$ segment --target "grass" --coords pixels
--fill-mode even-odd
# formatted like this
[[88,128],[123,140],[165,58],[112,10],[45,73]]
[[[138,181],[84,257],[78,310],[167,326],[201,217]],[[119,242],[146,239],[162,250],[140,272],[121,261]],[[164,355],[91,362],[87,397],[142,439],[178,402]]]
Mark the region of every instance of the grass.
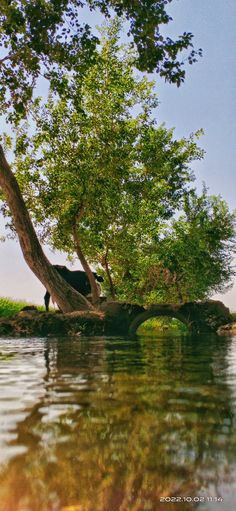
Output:
[[166,333],[168,334],[172,333],[183,334],[188,332],[188,329],[186,325],[182,323],[178,320],[174,318],[162,317],[157,318],[152,318],[148,320],[139,327],[137,333],[141,335],[148,335],[150,336],[162,333]]
[[[5,297],[1,297],[3,298],[0,298],[0,317],[3,317],[8,318],[15,315],[18,311],[19,312],[23,307],[31,305],[29,303],[22,300],[17,301],[10,298]],[[43,308],[39,306],[36,307],[40,310],[43,310]]]

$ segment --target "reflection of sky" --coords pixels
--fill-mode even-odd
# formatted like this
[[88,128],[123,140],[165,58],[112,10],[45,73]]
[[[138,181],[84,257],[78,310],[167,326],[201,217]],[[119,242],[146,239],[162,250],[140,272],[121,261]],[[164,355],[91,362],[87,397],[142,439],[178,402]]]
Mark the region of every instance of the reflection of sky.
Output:
[[[211,193],[220,193],[228,202],[231,208],[235,207],[236,174],[234,169],[236,156],[235,133],[235,123],[236,103],[235,99],[236,57],[235,23],[236,15],[236,5],[235,0],[229,0],[225,3],[220,0],[199,0],[195,2],[186,0],[174,1],[168,8],[174,18],[173,29],[170,24],[166,29],[169,35],[181,34],[184,30],[193,32],[195,36],[195,48],[202,47],[205,54],[199,63],[187,68],[187,74],[185,84],[178,89],[165,83],[158,78],[157,83],[157,91],[160,103],[157,112],[157,121],[166,122],[168,127],[176,126],[176,137],[186,136],[190,133],[202,127],[205,131],[205,135],[202,139],[202,145],[207,152],[204,161],[193,164],[197,177],[197,186],[201,188],[201,181],[206,181]],[[42,302],[43,288],[37,280],[27,268],[16,244],[8,242],[1,246],[0,265],[1,295],[23,298],[37,302]],[[223,297],[224,302],[234,310],[236,298],[236,287]],[[62,255],[49,255],[52,262],[62,264],[66,260]],[[100,22],[99,18],[93,13],[85,17],[85,21],[95,24]],[[46,93],[43,87],[39,94]]]
[[[13,241],[8,241],[0,245],[0,276],[1,288],[0,295],[11,297],[18,299],[22,298],[28,301],[33,301],[34,303],[43,304],[43,297],[45,293],[45,289],[28,267],[25,262],[18,243]],[[46,252],[47,256],[53,264],[65,264],[70,268],[70,264],[66,261],[66,256],[60,253],[54,254],[48,249]],[[77,264],[73,269],[79,269],[81,265]]]
[[[18,424],[25,420],[29,412],[38,401],[43,398],[45,391],[43,384],[46,370],[45,367],[45,360],[43,356],[43,342],[39,340],[34,340],[30,347],[29,340],[20,339],[20,349],[19,346],[19,340],[11,340],[7,341],[1,340],[0,363],[0,464],[4,463],[13,457],[26,451],[26,447],[18,443],[16,430]],[[16,440],[16,445],[13,444]]]
[[[230,483],[218,483],[217,488],[213,485],[209,485],[206,491],[202,490],[201,491],[199,496],[205,497],[205,503],[197,506],[197,511],[217,511],[215,510],[224,511],[235,511],[236,493],[236,465],[233,467],[231,467],[231,472],[230,476],[231,480]],[[210,499],[215,497],[220,497],[223,499],[222,502],[216,502]]]
[[[232,395],[235,401],[236,399],[236,337],[235,337],[231,340],[229,349],[226,358],[227,369],[226,370],[226,375],[225,379],[229,388],[230,388]],[[236,411],[236,405],[235,407],[235,413]]]
[[[227,470],[222,470],[223,466],[220,468],[220,464],[222,464],[222,460],[219,460],[219,474],[222,473],[217,486],[210,484],[204,491],[204,489],[199,493],[203,496],[208,499],[205,503],[197,506],[197,511],[214,511],[219,508],[222,511],[235,511],[236,493],[236,464],[230,464],[230,474]],[[224,360],[220,361],[215,360],[213,364],[213,371],[218,382],[219,382],[222,377],[222,381],[226,384],[230,394],[230,406],[231,410],[235,415],[236,411],[236,338],[230,338],[227,353]],[[210,501],[209,497],[218,497],[223,495],[223,502]],[[229,420],[225,419],[225,432],[227,435]],[[228,343],[227,337],[224,343]]]

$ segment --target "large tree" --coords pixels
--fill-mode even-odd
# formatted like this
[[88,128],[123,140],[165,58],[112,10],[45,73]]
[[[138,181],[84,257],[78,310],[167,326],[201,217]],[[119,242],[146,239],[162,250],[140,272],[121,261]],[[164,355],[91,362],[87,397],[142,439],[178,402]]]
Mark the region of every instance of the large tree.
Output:
[[[51,95],[48,103],[41,108],[36,100],[32,113],[36,132],[30,137],[30,122],[19,130],[16,139],[16,174],[29,210],[32,214],[42,240],[69,253],[76,252],[90,280],[95,303],[98,297],[96,286],[88,261],[103,264],[113,293],[109,259],[114,246],[120,244],[126,252],[134,252],[140,236],[148,240],[155,230],[159,230],[162,222],[171,216],[179,206],[185,190],[193,177],[189,165],[192,159],[200,157],[201,153],[193,139],[174,140],[173,131],[158,126],[152,115],[152,108],[158,104],[151,84],[144,78],[136,78],[133,70],[134,54],[129,48],[118,45],[120,23],[116,20],[105,30],[101,50],[94,55],[94,61],[86,75],[73,77],[68,82],[69,92],[56,102],[55,95]],[[133,239],[125,240],[127,232],[133,232]]]
[[[184,78],[183,60],[178,58],[181,51],[190,48],[190,53],[188,57],[190,64],[196,60],[196,54],[192,47],[192,33],[185,33],[176,41],[163,37],[160,31],[160,26],[169,22],[171,18],[166,11],[168,0],[150,1],[144,3],[109,0],[28,0],[3,0],[1,5],[0,22],[0,44],[2,48],[2,55],[0,61],[1,90],[0,97],[2,113],[7,113],[10,121],[24,117],[27,113],[27,108],[32,96],[38,77],[42,75],[50,81],[52,88],[63,94],[67,83],[65,71],[84,74],[84,70],[88,68],[97,42],[88,25],[81,26],[79,19],[81,8],[85,5],[92,10],[97,9],[106,16],[110,16],[111,8],[120,15],[124,14],[130,23],[130,31],[138,51],[137,65],[141,69],[150,71],[156,68],[157,72],[167,80],[179,85]],[[45,257],[39,245],[16,180],[1,148],[0,159],[0,186],[11,210],[16,230],[19,236],[24,257],[31,268],[48,289],[63,310],[81,308],[81,298],[66,284],[67,300],[62,292],[62,282]],[[70,301],[69,296],[74,297]],[[33,238],[35,242],[32,247]]]

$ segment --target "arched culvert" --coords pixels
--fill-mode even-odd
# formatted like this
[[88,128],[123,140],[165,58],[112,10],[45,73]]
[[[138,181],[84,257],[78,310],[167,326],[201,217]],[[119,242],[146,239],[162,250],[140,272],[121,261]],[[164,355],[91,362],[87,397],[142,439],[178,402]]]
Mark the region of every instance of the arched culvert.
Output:
[[165,310],[165,312],[161,311],[153,310],[146,310],[146,311],[136,316],[136,317],[131,323],[129,327],[129,335],[135,335],[139,326],[148,320],[148,319],[158,317],[167,317],[174,318],[178,320],[182,323],[185,324],[190,330],[190,323],[185,317],[178,313],[174,311],[169,310]]

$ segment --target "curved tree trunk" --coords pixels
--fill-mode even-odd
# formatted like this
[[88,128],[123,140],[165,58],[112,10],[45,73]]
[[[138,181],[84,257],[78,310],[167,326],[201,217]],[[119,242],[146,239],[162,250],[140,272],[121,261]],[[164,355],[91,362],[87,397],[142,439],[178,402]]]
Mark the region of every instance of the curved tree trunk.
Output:
[[0,186],[3,192],[14,221],[15,228],[17,233],[24,258],[29,267],[45,287],[63,312],[71,312],[77,310],[86,310],[93,309],[92,305],[87,301],[85,297],[76,291],[68,284],[64,280],[53,267],[45,255],[39,242],[23,198],[17,181],[5,157],[3,149],[0,145]]
[[92,301],[93,304],[98,304],[99,302],[100,294],[100,290],[99,286],[98,286],[93,273],[85,257],[81,248],[79,237],[77,232],[76,223],[76,221],[73,227],[73,237],[74,241],[75,249],[83,268],[87,275],[91,287]]

